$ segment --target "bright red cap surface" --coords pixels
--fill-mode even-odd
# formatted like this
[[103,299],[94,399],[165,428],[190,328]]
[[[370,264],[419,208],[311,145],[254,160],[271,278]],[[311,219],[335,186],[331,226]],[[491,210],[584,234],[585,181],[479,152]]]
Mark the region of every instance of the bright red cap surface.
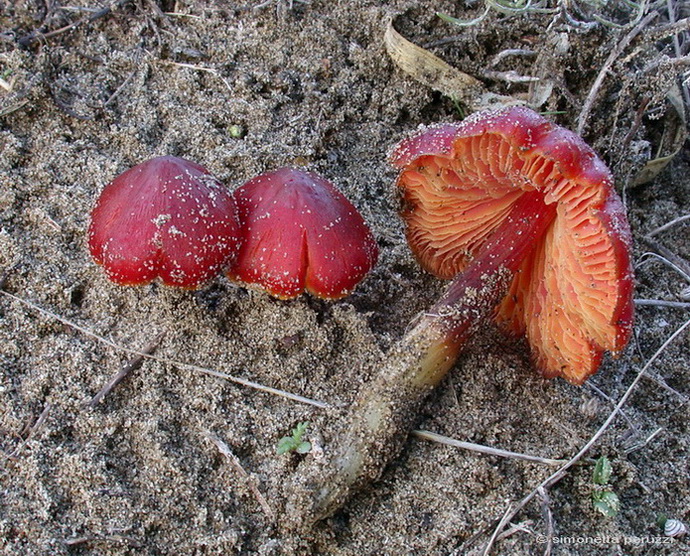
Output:
[[289,168],[283,168],[254,178],[234,192],[245,237],[236,263],[228,273],[229,278],[259,286],[275,296],[282,298],[294,298],[305,290],[319,297],[333,299],[344,297],[357,285],[375,264],[378,254],[377,244],[362,217],[352,204],[328,181],[316,174]]
[[405,204],[402,215],[406,223],[408,241],[420,264],[436,275],[447,279],[459,273],[509,213],[513,202],[527,191],[543,191],[545,204],[557,204],[557,215],[531,256],[524,260],[498,310],[498,320],[513,332],[526,334],[539,368],[548,377],[561,376],[578,385],[597,370],[604,350],[620,351],[630,338],[633,316],[633,277],[629,254],[631,237],[623,206],[613,187],[610,171],[579,136],[554,124],[524,106],[477,113],[459,124],[448,124],[430,128],[401,142],[392,154],[392,163],[402,170],[397,183],[402,190]]
[[190,161],[170,156],[165,156],[149,160],[128,170],[116,178],[104,188],[93,210],[88,238],[90,252],[97,263],[102,264],[108,277],[117,284],[130,285],[146,284],[159,277],[165,285],[195,288],[214,276],[233,261],[239,247],[239,234],[236,208],[233,198],[223,185],[204,168]]

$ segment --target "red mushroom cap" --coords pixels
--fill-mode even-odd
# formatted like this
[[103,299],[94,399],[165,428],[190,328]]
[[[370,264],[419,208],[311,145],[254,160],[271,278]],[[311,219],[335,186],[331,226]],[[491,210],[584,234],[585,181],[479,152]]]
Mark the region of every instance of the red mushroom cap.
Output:
[[283,168],[254,178],[235,191],[234,195],[238,208],[240,221],[245,232],[245,238],[236,263],[228,273],[229,278],[258,285],[274,296],[285,299],[296,297],[305,290],[319,297],[333,299],[344,297],[357,285],[375,264],[378,254],[377,245],[368,227],[355,207],[327,180],[313,173],[289,168]]
[[223,185],[200,165],[177,157],[165,156],[152,159],[133,167],[117,177],[104,188],[93,210],[88,236],[89,249],[96,262],[103,265],[107,275],[114,282],[125,285],[146,284],[158,277],[167,285],[194,288],[211,278],[233,261],[239,246],[239,234],[236,208],[233,198]]
[[629,255],[631,236],[622,203],[613,188],[610,171],[579,136],[554,124],[524,106],[504,109],[477,113],[461,123],[432,127],[402,142],[392,154],[392,163],[402,170],[397,183],[402,190],[405,204],[403,211],[409,244],[422,266],[439,277],[449,278],[459,274],[508,214],[514,201],[530,190],[543,192],[545,204],[557,204],[556,216],[532,254],[523,261],[511,285],[510,291],[498,308],[498,320],[513,332],[526,334],[539,367],[546,377],[561,376],[578,385],[597,370],[604,350],[621,351],[631,335],[633,277]]

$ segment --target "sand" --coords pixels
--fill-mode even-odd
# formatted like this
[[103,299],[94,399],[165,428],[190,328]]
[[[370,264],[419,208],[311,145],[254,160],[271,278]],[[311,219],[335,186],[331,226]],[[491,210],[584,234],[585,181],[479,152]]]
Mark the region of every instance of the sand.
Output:
[[[486,69],[545,72],[555,77],[542,107],[560,124],[573,129],[600,66],[626,33],[600,25],[589,31],[544,30],[552,15],[506,18],[498,15],[463,31],[436,18],[436,10],[467,18],[479,13],[448,2],[266,2],[267,6],[143,1],[118,3],[110,13],[34,42],[33,30],[54,31],[94,13],[72,10],[86,1],[45,12],[43,2],[0,2],[0,75],[12,88],[0,90],[0,267],[3,290],[26,302],[0,294],[0,552],[10,555],[77,554],[469,554],[485,545],[508,506],[532,492],[557,467],[484,454],[410,438],[379,480],[363,489],[331,518],[301,531],[288,530],[285,501],[305,469],[338,445],[337,424],[415,316],[433,304],[444,284],[421,270],[406,245],[387,154],[394,144],[421,124],[461,119],[456,102],[411,79],[392,64],[381,43],[388,20],[399,13],[399,31],[419,45],[460,33],[458,41],[434,46],[433,52],[501,94],[523,94],[528,86],[486,76]],[[205,166],[232,190],[259,173],[287,165],[306,167],[332,180],[369,222],[380,249],[379,263],[350,297],[332,303],[307,296],[286,302],[237,286],[222,276],[196,292],[160,286],[122,287],[109,282],[85,247],[89,213],[101,188],[125,169],[159,154],[182,156]],[[553,536],[552,554],[690,554],[687,540],[663,538],[656,523],[659,513],[690,523],[690,435],[687,416],[689,335],[686,330],[651,366],[614,422],[578,465],[518,513],[495,544],[494,554],[542,554]],[[687,307],[638,306],[633,341],[618,359],[606,358],[598,374],[583,387],[542,379],[532,366],[526,344],[489,325],[469,343],[454,369],[424,404],[416,426],[465,441],[552,459],[569,459],[595,434],[645,363],[688,316]],[[672,56],[672,43],[643,36],[624,49],[595,97],[584,137],[612,167],[628,212],[634,239],[637,298],[683,302],[688,278],[649,252],[664,249],[689,264],[690,228],[685,221],[655,236],[656,246],[642,241],[651,230],[688,213],[690,156],[685,149],[652,183],[632,185],[636,174],[651,157],[673,114],[664,96],[678,71],[665,62],[651,68],[662,52]],[[609,488],[620,497],[618,516],[605,519],[592,506],[594,461],[605,454],[614,466]],[[207,375],[194,366],[229,374],[329,404],[323,409]],[[144,360],[94,408],[87,403],[124,367],[153,342],[160,361]],[[277,455],[279,439],[305,420],[312,453]],[[542,52],[536,59],[520,57],[489,67],[499,51],[519,48]],[[552,57],[546,51],[558,41],[569,44]]]

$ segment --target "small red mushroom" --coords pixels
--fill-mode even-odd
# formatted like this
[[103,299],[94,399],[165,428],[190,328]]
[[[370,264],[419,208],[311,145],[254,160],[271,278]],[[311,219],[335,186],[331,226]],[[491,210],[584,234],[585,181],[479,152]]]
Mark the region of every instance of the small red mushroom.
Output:
[[202,166],[181,158],[164,156],[146,161],[126,171],[117,177],[103,189],[93,210],[88,235],[89,249],[94,260],[103,266],[109,279],[121,285],[142,285],[158,278],[166,285],[195,288],[216,275],[236,257],[240,238],[235,202],[225,187]]
[[283,299],[294,298],[305,290],[318,297],[330,299],[342,298],[351,292],[375,264],[378,254],[377,245],[368,227],[355,207],[327,180],[313,173],[290,168],[283,168],[254,178],[235,191],[234,196],[245,238],[236,262],[227,273],[231,279],[259,286],[275,296]]
[[474,114],[461,123],[433,127],[402,142],[393,152],[392,161],[400,170],[397,185],[403,192],[407,238],[422,266],[440,276],[454,279],[440,300],[413,325],[399,344],[392,348],[379,375],[361,391],[350,412],[343,433],[333,435],[339,443],[328,460],[307,473],[296,490],[297,506],[302,508],[304,521],[310,522],[327,516],[346,500],[351,491],[378,476],[387,462],[398,453],[416,418],[421,403],[454,364],[465,340],[486,320],[496,315],[512,331],[526,334],[540,369],[547,376],[560,376],[580,385],[599,365],[604,350],[619,352],[631,335],[633,276],[630,261],[630,234],[622,203],[613,189],[610,171],[581,138],[522,106]]

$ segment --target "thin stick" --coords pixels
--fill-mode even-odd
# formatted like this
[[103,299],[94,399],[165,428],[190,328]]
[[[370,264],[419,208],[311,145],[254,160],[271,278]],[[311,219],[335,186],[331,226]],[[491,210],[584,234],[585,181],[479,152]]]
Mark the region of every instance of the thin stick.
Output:
[[[93,408],[131,373],[141,367],[145,359],[142,355],[138,355],[133,359],[124,367],[85,405]],[[166,333],[162,332],[149,344],[143,349],[142,354],[151,355],[157,348]]]
[[14,295],[0,288],[0,293],[16,301],[66,325],[67,326],[116,350],[135,355],[161,363],[225,379],[231,382],[257,390],[276,395],[302,403],[322,408],[330,408],[330,404],[310,399],[303,396],[274,388],[228,374],[186,363],[150,355],[140,351],[120,345],[97,334],[65,318],[51,312],[29,301]]
[[[216,77],[222,81],[228,90],[234,94],[235,93],[234,89],[227,79],[222,76],[216,69],[196,65],[187,63],[177,62],[165,60],[158,60],[158,62],[168,65],[172,65],[177,67],[199,71],[208,73]],[[229,100],[243,104],[249,104],[246,100],[232,98]]]
[[649,30],[645,34],[647,39],[651,41],[659,40],[671,36],[677,35],[682,32],[690,30],[690,17],[675,22],[657,26]]
[[679,398],[682,403],[688,403],[688,397],[673,388],[667,384],[663,378],[656,373],[648,372],[644,378],[652,382],[658,386],[665,390],[669,393]]
[[635,306],[648,306],[663,307],[683,309],[690,309],[690,302],[680,302],[660,300],[646,299],[634,299]]
[[421,439],[472,451],[488,455],[539,463],[547,465],[558,466],[562,465],[568,460],[563,460],[544,458],[505,450],[457,440],[452,438],[428,431],[424,430],[414,430],[411,435]]
[[689,319],[673,333],[652,356],[637,375],[607,419],[585,445],[564,465],[543,481],[508,512],[502,518],[487,545],[484,553],[488,554],[496,536],[505,526],[538,492],[540,488],[548,488],[559,481],[565,475],[567,471],[581,459],[606,431],[630,396],[641,379],[652,364],[661,354],[690,324]]
[[[493,544],[498,536],[502,531],[505,527],[496,527],[493,532],[489,540],[482,553],[483,556],[488,556],[491,548]],[[512,517],[516,512],[513,511],[513,507],[512,502],[509,501],[506,509],[499,523],[499,525],[507,523]]]
[[4,452],[0,453],[0,455],[9,460],[14,460],[28,442],[43,425],[52,407],[48,402],[35,422],[31,427],[23,440],[12,452],[8,454]]
[[672,263],[674,267],[682,273],[686,280],[690,281],[690,263],[689,263],[655,240],[647,236],[642,236],[642,241],[658,254]]
[[657,428],[654,432],[647,437],[643,442],[630,447],[624,450],[626,455],[643,448],[646,446],[664,430],[661,428]]
[[538,494],[542,501],[542,512],[543,518],[546,524],[546,546],[544,552],[544,556],[550,556],[552,550],[553,536],[554,530],[553,515],[550,506],[550,498],[545,488],[539,486],[538,490]]
[[275,515],[268,503],[266,499],[260,491],[256,483],[256,479],[245,470],[237,457],[231,450],[229,446],[218,437],[207,431],[204,436],[217,447],[221,454],[225,456],[232,466],[237,472],[246,482],[251,492],[259,504],[262,510],[271,521],[275,523]]
[[601,68],[585,100],[581,111],[578,117],[577,134],[582,135],[595,99],[599,92],[605,78],[616,60],[623,52],[634,38],[655,18],[658,16],[658,12],[651,12],[646,16],[627,34],[623,38],[612,51]]
[[690,213],[676,218],[665,224],[647,233],[647,237],[652,237],[662,232],[667,230],[676,225],[685,221],[690,220]]
[[141,548],[142,546],[141,542],[131,537],[120,535],[108,535],[104,536],[87,536],[73,537],[62,541],[65,546],[70,547],[78,546],[89,543],[118,543],[125,544],[132,548]]
[[82,24],[92,22],[109,14],[116,8],[126,3],[129,0],[118,0],[111,5],[99,10],[72,23],[55,30],[44,33],[37,30],[30,33],[18,39],[17,42],[22,47],[26,48],[38,41],[45,40],[74,29]]
[[163,363],[174,365],[181,368],[185,368],[216,377],[221,378],[256,390],[275,395],[301,403],[324,409],[333,407],[331,404],[312,399],[282,390],[271,387],[225,373],[185,363],[160,358],[153,356],[149,356],[150,358]]
[[104,107],[108,106],[119,95],[133,78],[137,74],[138,68],[131,72],[128,76],[117,88],[103,104]]
[[30,102],[26,98],[20,101],[1,110],[0,111],[0,117],[8,115],[19,110]]

